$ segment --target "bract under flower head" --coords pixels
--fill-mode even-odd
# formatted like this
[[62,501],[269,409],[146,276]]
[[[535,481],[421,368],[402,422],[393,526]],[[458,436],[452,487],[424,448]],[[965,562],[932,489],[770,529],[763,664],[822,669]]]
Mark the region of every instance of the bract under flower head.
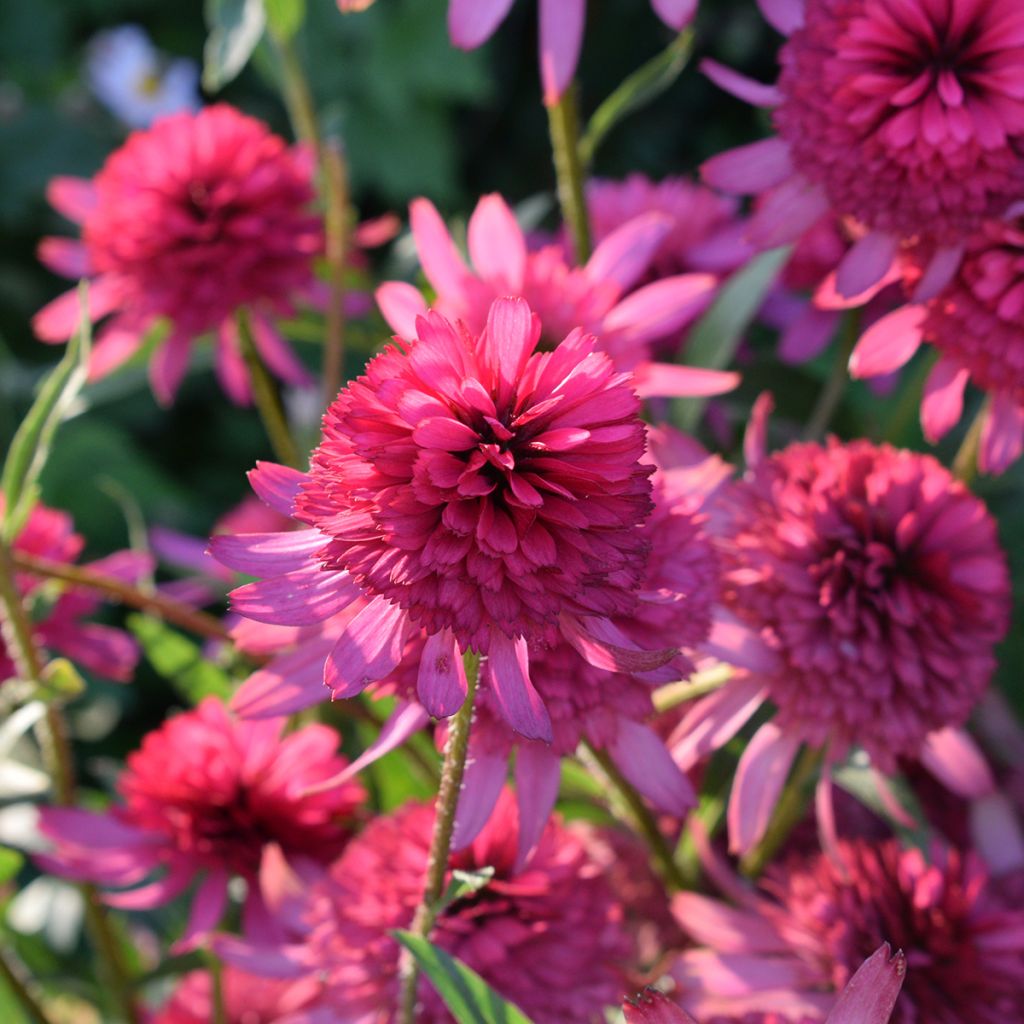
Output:
[[[89,370],[94,378],[104,375],[133,355],[160,320],[170,321],[170,332],[149,363],[152,390],[163,403],[171,402],[185,373],[192,341],[206,332],[218,332],[217,368],[223,387],[236,402],[250,401],[249,381],[240,346],[236,312],[248,309],[253,341],[270,370],[290,383],[308,383],[309,376],[272,323],[272,318],[293,313],[293,303],[314,285],[312,260],[322,250],[322,229],[309,208],[314,197],[312,153],[301,147],[290,148],[261,122],[223,104],[159,119],[150,129],[133,133],[91,181],[56,177],[48,189],[50,201],[61,213],[82,226],[82,240],[45,239],[39,255],[50,268],[66,276],[90,278],[89,309],[93,321],[112,316],[98,334]],[[71,336],[80,317],[77,292],[65,293],[38,313],[33,324],[40,340],[59,343]]]

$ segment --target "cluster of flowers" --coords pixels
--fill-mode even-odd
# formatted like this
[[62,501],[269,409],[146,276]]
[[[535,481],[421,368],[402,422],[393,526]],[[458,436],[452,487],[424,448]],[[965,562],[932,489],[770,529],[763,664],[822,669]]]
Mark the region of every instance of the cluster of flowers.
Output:
[[[960,420],[967,382],[988,393],[978,465],[1001,473],[1024,451],[1024,12],[1015,0],[759,0],[766,18],[784,35],[779,83],[769,87],[708,61],[705,74],[743,99],[771,108],[777,135],[707,161],[704,181],[591,181],[586,197],[597,248],[581,263],[564,237],[528,238],[501,196],[482,197],[468,222],[466,260],[432,203],[416,199],[408,219],[431,297],[409,282],[384,282],[374,296],[395,336],[331,402],[307,471],[262,461],[249,478],[265,509],[214,537],[197,568],[232,585],[230,631],[238,650],[261,661],[226,706],[211,697],[150,733],[127,761],[109,810],[44,809],[45,871],[101,885],[111,907],[146,910],[190,895],[191,915],[172,952],[208,945],[227,963],[221,987],[224,1020],[304,1024],[397,1020],[403,969],[394,930],[411,926],[422,895],[438,809],[424,802],[373,815],[358,773],[427,729],[443,748],[451,719],[475,693],[465,779],[457,800],[450,871],[493,874],[440,909],[430,937],[538,1024],[587,1024],[649,982],[660,983],[624,1006],[629,1024],[810,1024],[995,1024],[1024,1018],[1024,801],[1015,808],[965,724],[986,699],[1012,608],[1008,563],[986,505],[933,456],[863,439],[795,442],[769,450],[771,396],[757,398],[746,426],[742,471],[654,415],[672,398],[728,394],[738,375],[680,365],[687,328],[711,305],[724,278],[763,249],[793,246],[761,317],[780,329],[783,359],[808,360],[830,342],[841,317],[865,327],[849,361],[855,376],[891,375],[925,343],[939,350],[921,399],[924,434],[936,441]],[[40,256],[58,272],[91,279],[89,312],[101,325],[90,372],[107,375],[157,336],[149,370],[157,398],[173,402],[195,339],[215,333],[217,376],[233,401],[249,402],[253,361],[298,386],[310,377],[277,325],[300,304],[323,304],[317,268],[324,246],[310,150],[289,146],[256,120],[222,104],[170,116],[131,136],[91,181],[56,179],[52,205],[82,227],[80,240],[46,239]],[[624,782],[657,832],[691,845],[708,885],[670,893],[639,838],[621,828],[564,820],[555,812],[565,760],[578,752]],[[78,623],[97,603],[71,588],[49,603],[26,571],[38,642],[114,679],[130,678],[135,648],[112,628]],[[787,780],[814,784],[814,829],[797,829],[755,885],[737,876],[707,828],[722,766],[735,759],[723,812],[729,854],[750,861],[782,818]],[[544,102],[556,105],[571,80],[583,33],[584,1],[540,3]],[[349,763],[328,725],[286,726],[289,714],[364,693],[391,706],[376,739]],[[13,544],[16,551],[68,563],[82,548],[64,515],[38,507]],[[212,979],[189,973],[153,1019],[166,1023],[214,1020]],[[495,30],[511,3],[451,0],[453,41],[476,47]],[[69,292],[38,313],[40,339],[63,342],[77,326],[78,298]],[[428,980],[419,980],[417,1022],[452,1019]],[[833,784],[855,772],[884,814],[871,813]],[[655,0],[661,18],[681,30],[695,4]],[[929,823],[927,842],[900,843],[922,824],[907,809],[908,786]],[[667,709],[657,696],[692,677],[687,704]],[[117,555],[100,569],[130,577],[151,568]],[[0,645],[0,677],[17,674]]]

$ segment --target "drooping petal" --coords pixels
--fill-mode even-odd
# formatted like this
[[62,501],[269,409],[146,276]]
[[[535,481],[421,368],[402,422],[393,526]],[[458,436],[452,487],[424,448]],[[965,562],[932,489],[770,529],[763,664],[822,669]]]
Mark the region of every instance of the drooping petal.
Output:
[[633,999],[626,999],[623,1004],[623,1013],[627,1024],[699,1024],[692,1016],[671,1000],[663,993],[653,988],[647,988]]
[[521,744],[517,749],[515,771],[517,801],[519,812],[519,827],[517,865],[525,865],[539,841],[556,802],[559,789],[561,758],[556,754],[538,743]]
[[462,49],[471,50],[483,44],[494,32],[506,16],[515,0],[450,0],[448,12],[448,27],[452,43]]
[[294,651],[275,657],[270,664],[250,675],[232,695],[230,708],[242,719],[262,719],[291,714],[327,700],[330,694],[323,682],[323,665],[336,641],[329,637],[312,641],[307,641]]
[[194,866],[183,860],[174,860],[164,876],[142,887],[123,891],[104,894],[104,902],[119,909],[131,909],[135,910],[150,909],[167,903],[182,893],[194,878]]
[[729,683],[696,703],[688,712],[670,736],[668,743],[674,761],[684,772],[707,755],[727,743],[746,723],[766,699],[767,692],[763,685],[755,679],[741,679]]
[[924,386],[921,403],[921,424],[924,435],[930,443],[937,443],[960,419],[963,411],[964,393],[969,377],[969,370],[950,359],[940,357],[929,373]]
[[[709,637],[701,646],[703,651],[731,665],[757,673],[771,673],[779,665],[777,656],[758,634],[723,610],[719,610],[714,619]],[[748,457],[748,466],[752,462]]]
[[540,0],[540,18],[539,41],[541,75],[544,105],[552,106],[557,103],[574,76],[582,44],[585,18],[585,0]]
[[760,727],[741,756],[735,774],[727,812],[730,852],[743,855],[752,850],[764,835],[800,744],[799,736],[784,732],[773,722],[769,721]]
[[995,790],[995,782],[984,756],[974,741],[963,728],[948,727],[929,734],[920,755],[921,762],[935,777],[955,793],[968,799],[984,797]]
[[699,65],[701,72],[724,91],[754,106],[768,108],[773,108],[781,104],[783,97],[777,86],[764,84],[738,72],[729,67],[711,59],[703,59]]
[[787,950],[786,943],[774,926],[759,913],[730,907],[725,903],[694,892],[683,892],[673,895],[671,905],[672,915],[693,940],[722,953],[747,953],[784,954]]
[[925,268],[912,296],[912,301],[916,303],[926,302],[938,296],[952,280],[963,259],[965,249],[961,246],[952,246],[938,249]]
[[833,311],[820,309],[808,302],[801,314],[791,321],[783,331],[779,343],[778,355],[782,361],[790,363],[805,363],[823,352],[835,335],[839,322],[839,315]]
[[1024,831],[1016,809],[1006,793],[994,792],[982,798],[971,801],[969,809],[971,834],[974,845],[993,877],[1007,877],[1024,869]]
[[87,249],[79,240],[62,237],[47,237],[40,242],[37,253],[39,261],[56,274],[73,279],[78,279],[89,276],[91,272]]
[[993,396],[991,408],[984,422],[978,454],[978,466],[983,473],[1000,474],[1019,458],[1024,450],[1024,408],[1018,405],[1011,394],[999,392]]
[[139,657],[139,647],[134,638],[117,628],[96,623],[64,625],[50,637],[44,634],[44,640],[57,651],[89,670],[107,679],[122,682],[130,681]]
[[923,339],[922,328],[926,315],[925,307],[914,305],[906,305],[878,320],[861,336],[852,353],[849,362],[850,374],[857,378],[872,377],[891,372],[905,365],[915,354]]
[[652,672],[671,661],[679,653],[677,648],[666,648],[655,650],[642,650],[610,620],[591,617],[578,618],[564,613],[559,620],[561,633],[585,660],[594,667],[613,672],[640,673]]
[[114,317],[97,332],[95,342],[89,356],[88,375],[90,382],[101,379],[122,365],[139,351],[145,338],[146,328],[126,318]]
[[95,207],[98,199],[94,183],[89,179],[67,176],[57,176],[50,180],[46,188],[46,197],[52,207],[72,222],[81,224]]
[[789,36],[804,24],[804,0],[757,0],[758,6],[766,20],[782,35]]
[[645,362],[638,365],[634,372],[634,385],[639,398],[662,397],[704,397],[725,394],[735,390],[741,382],[741,375],[732,371],[725,371],[656,362]]
[[324,681],[335,698],[346,698],[358,694],[370,683],[384,678],[392,672],[401,661],[408,622],[407,614],[403,609],[380,598],[375,598],[366,605],[350,623],[331,652],[325,664]]
[[422,651],[417,681],[417,695],[425,710],[435,718],[443,718],[455,714],[466,700],[467,682],[463,661],[454,635],[450,629],[445,629],[428,636]]
[[258,313],[253,312],[250,320],[253,341],[257,351],[272,373],[283,381],[298,387],[311,387],[316,381],[299,359],[294,350],[270,320]]
[[695,14],[697,6],[697,0],[652,0],[652,6],[660,18],[671,28],[679,32],[691,22]]
[[171,946],[171,954],[180,955],[191,951],[201,945],[212,930],[217,927],[227,905],[229,875],[226,870],[218,869],[210,871],[199,886],[193,899],[191,911],[185,931],[180,939]]
[[749,221],[747,237],[754,245],[764,248],[770,248],[795,242],[829,212],[830,204],[824,189],[795,174],[777,187],[769,191]]
[[652,729],[642,723],[621,717],[617,724],[615,737],[608,746],[608,753],[625,778],[644,796],[648,798],[659,810],[680,818],[696,804],[696,796],[689,780],[670,755],[664,743]]
[[149,362],[149,379],[154,394],[161,405],[168,406],[172,404],[187,371],[191,345],[191,338],[175,330],[157,349]]
[[905,956],[901,951],[892,956],[889,944],[885,943],[866,960],[851,978],[827,1018],[826,1024],[887,1024],[902,986],[907,968]]
[[727,193],[740,195],[753,194],[782,185],[794,172],[788,145],[779,137],[771,137],[718,154],[706,161],[700,168],[701,176],[706,183]]
[[656,211],[651,211],[626,222],[607,235],[596,247],[584,268],[585,273],[593,282],[612,281],[624,292],[633,287],[648,269],[656,251],[672,227],[672,220],[666,215]]
[[240,615],[273,625],[307,625],[322,621],[346,608],[363,594],[347,572],[324,571],[317,566],[253,582],[235,589],[230,596],[233,609]]
[[313,565],[313,554],[325,545],[327,539],[316,529],[280,533],[258,534],[225,534],[214,536],[209,542],[209,552],[222,564],[236,571],[256,576],[271,576],[290,572]]
[[257,461],[255,468],[247,473],[248,481],[256,494],[265,504],[285,517],[292,515],[294,501],[302,484],[307,478],[306,474],[294,468],[267,461]]
[[[32,319],[33,331],[39,340],[48,343],[61,343],[67,341],[79,327],[82,309],[81,299],[77,288],[65,292],[39,310]],[[109,276],[102,276],[93,280],[89,285],[87,312],[91,321],[96,322],[117,309],[120,302],[120,292]]]
[[234,317],[227,317],[222,323],[218,332],[217,343],[215,347],[215,371],[222,388],[231,400],[237,405],[246,406],[252,403],[252,393],[248,369],[241,350],[237,322]]
[[860,294],[883,280],[891,269],[898,252],[900,239],[894,234],[873,230],[858,240],[845,254],[836,271],[836,286],[838,293],[846,298]]
[[452,841],[452,849],[457,850],[463,849],[473,841],[487,822],[496,804],[507,777],[507,759],[505,755],[482,752],[476,749],[471,734],[470,751],[466,766],[463,785],[459,795]]
[[527,738],[551,743],[553,736],[550,719],[543,701],[530,680],[527,642],[522,638],[511,639],[494,628],[492,631],[487,665],[494,695],[503,715],[512,728]]

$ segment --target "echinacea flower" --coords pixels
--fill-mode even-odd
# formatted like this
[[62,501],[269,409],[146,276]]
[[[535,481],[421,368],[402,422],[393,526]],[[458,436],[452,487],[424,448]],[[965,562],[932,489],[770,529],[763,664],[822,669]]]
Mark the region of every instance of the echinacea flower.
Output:
[[[1008,629],[1010,598],[1008,569],[993,520],[984,505],[932,457],[865,441],[793,444],[767,457],[759,447],[767,405],[761,400],[747,447],[748,472],[729,495],[730,514],[720,539],[725,562],[724,603],[753,636],[738,631],[751,672],[699,702],[679,726],[675,754],[682,768],[729,739],[767,698],[776,714],[759,728],[740,759],[728,811],[733,849],[747,851],[760,837],[801,743],[825,750],[827,760],[844,758],[852,747],[862,748],[880,772],[892,772],[901,758],[920,761],[950,787],[976,795],[993,784],[983,760],[961,727],[984,693],[995,666],[994,648]],[[828,771],[824,772],[819,798],[828,801]]]
[[[985,416],[978,453],[979,469],[992,473],[1001,473],[1024,452],[1024,329],[1021,316],[1024,311],[1024,223],[1018,210],[1005,219],[989,220],[967,241],[962,260],[955,275],[933,299],[905,304],[864,332],[853,353],[849,364],[853,376],[868,377],[888,373],[906,364],[925,341],[937,348],[939,356],[926,381],[921,407],[921,424],[927,440],[938,442],[961,418],[967,381],[989,394],[990,406]],[[912,263],[907,274],[907,291],[913,295],[924,268]]]
[[118,119],[131,128],[146,128],[157,118],[183,111],[197,112],[201,105],[199,90],[199,67],[194,61],[183,58],[168,59],[157,50],[143,28],[129,24],[101,31],[89,41],[87,55],[87,74],[90,87],[95,95]]
[[[431,307],[450,319],[462,319],[473,333],[483,329],[492,301],[505,296],[522,296],[540,318],[545,345],[552,346],[576,327],[596,336],[599,348],[611,356],[617,369],[633,372],[640,397],[710,395],[731,391],[739,382],[734,373],[652,362],[652,344],[690,324],[713,300],[718,277],[708,273],[679,274],[636,288],[672,227],[672,219],[656,210],[632,219],[604,238],[584,266],[574,266],[559,243],[531,251],[511,209],[497,193],[482,197],[469,220],[467,241],[472,268],[464,261],[434,205],[420,198],[409,207],[412,233],[426,277],[437,294]],[[402,337],[412,338],[417,317],[426,312],[427,302],[416,288],[405,282],[387,282],[377,289],[376,298],[387,323]]]
[[311,528],[297,533],[214,539],[211,550],[229,567],[268,578],[233,591],[233,608],[243,616],[271,624],[300,627],[323,621],[366,599],[326,659],[324,681],[335,697],[348,697],[389,676],[400,663],[407,642],[418,630],[427,634],[417,683],[420,701],[441,718],[457,711],[467,693],[462,654],[469,649],[488,656],[482,672],[509,724],[530,738],[551,739],[550,718],[530,680],[528,643],[566,639],[594,664],[644,672],[669,662],[676,650],[641,651],[610,621],[634,609],[650,543],[640,527],[651,511],[650,467],[641,463],[646,437],[629,375],[617,372],[593,339],[577,329],[550,352],[537,352],[541,323],[523,299],[496,300],[479,336],[433,312],[418,320],[416,340],[398,342],[369,363],[365,374],[343,390],[324,416],[324,435],[306,474],[265,463],[249,476],[256,491],[273,506]]
[[[590,1024],[619,999],[635,950],[621,900],[613,890],[605,873],[588,855],[585,828],[565,826],[555,818],[549,823],[527,868],[517,867],[517,826],[514,800],[506,793],[493,820],[470,847],[451,858],[451,869],[471,872],[490,867],[495,874],[485,887],[445,906],[439,914],[430,940],[480,974],[497,993],[520,1008],[536,1024]],[[431,806],[411,804],[371,822],[323,876],[289,876],[287,872],[266,870],[262,880],[268,904],[276,909],[288,940],[275,947],[222,938],[217,951],[247,971],[281,977],[318,977],[326,987],[322,1005],[345,1013],[346,1019],[391,1022],[397,1018],[399,947],[392,930],[409,927],[423,888],[434,818]],[[449,1024],[451,1016],[428,981],[420,979],[416,1024]]]
[[[927,850],[901,849],[896,840],[840,842],[833,857],[821,852],[795,853],[769,869],[757,893],[732,880],[736,907],[689,891],[673,896],[673,912],[698,945],[682,954],[672,970],[682,1004],[699,1019],[744,1022],[746,1014],[774,1012],[786,1020],[822,1021],[865,957],[885,941],[904,952],[907,974],[892,1016],[893,1024],[1004,1024],[1024,1014],[1024,915],[1018,901],[1006,897],[977,855],[936,844]],[[839,1017],[840,1021],[860,1024],[857,1015]]]
[[[18,572],[15,583],[23,599],[32,609],[32,633],[34,641],[42,648],[64,656],[101,677],[120,682],[130,681],[140,653],[136,641],[122,630],[106,625],[80,621],[100,608],[101,599],[90,591],[74,587],[65,587],[54,597],[52,587],[30,573]],[[67,513],[37,503],[12,542],[12,551],[56,563],[73,564],[84,547],[84,539],[74,531],[72,519]],[[134,582],[151,569],[151,559],[137,552],[122,551],[87,564],[86,568],[128,582]],[[17,670],[0,634],[0,683],[16,676]],[[5,509],[4,495],[0,491],[0,517]]]
[[306,790],[338,775],[346,763],[336,752],[339,736],[326,726],[309,725],[281,737],[284,719],[235,722],[215,698],[206,698],[195,709],[175,716],[145,737],[139,750],[129,755],[117,786],[122,801],[103,814],[72,808],[44,808],[40,828],[54,848],[38,860],[50,872],[120,890],[104,893],[109,905],[127,909],[145,909],[167,903],[198,880],[186,933],[175,948],[189,948],[218,923],[226,907],[229,880],[236,875],[250,882],[245,905],[246,924],[255,929],[267,916],[254,883],[266,848],[271,844],[295,864],[331,862],[348,842],[355,812],[364,795],[360,784],[350,781],[310,794]]
[[[170,404],[184,376],[193,342],[203,334],[216,333],[216,369],[223,388],[236,403],[251,401],[249,377],[241,347],[237,314],[247,310],[253,343],[270,371],[289,383],[308,383],[310,377],[274,325],[274,318],[293,314],[295,303],[314,289],[313,259],[322,249],[322,228],[310,208],[314,197],[312,153],[306,147],[291,147],[260,122],[222,103],[194,113],[181,113],[158,120],[150,129],[133,133],[91,180],[55,177],[47,190],[52,206],[81,227],[81,240],[46,238],[40,248],[40,259],[58,274],[90,278],[89,311],[93,322],[109,318],[98,332],[89,369],[94,379],[109,373],[139,350],[149,332],[166,322],[170,330],[155,351],[149,366],[152,389],[162,403]],[[35,315],[34,328],[39,339],[52,343],[67,341],[78,325],[79,301],[75,291],[60,296]]]
[[[549,106],[557,103],[574,76],[582,44],[587,0],[539,0],[539,52],[544,101]],[[449,0],[448,23],[451,40],[459,48],[470,50],[479,47],[493,35],[510,10],[513,0]],[[693,19],[698,0],[651,0],[653,9],[666,25],[679,32]],[[339,0],[345,6],[354,0]]]
[[929,285],[954,269],[960,246],[985,218],[1000,215],[1020,193],[1024,177],[1024,12],[1015,0],[758,0],[765,17],[788,38],[780,53],[781,73],[776,87],[766,87],[712,63],[706,70],[720,85],[755,103],[773,108],[777,136],[716,156],[704,166],[705,179],[723,190],[742,193],[776,190],[753,219],[751,236],[765,246],[793,240],[831,207],[840,217],[852,217],[865,229],[838,269],[840,294],[855,295],[884,277],[903,241],[925,245],[933,262]]
[[[315,1006],[322,988],[315,979],[310,978],[288,981],[264,978],[242,972],[227,964],[222,970],[220,980],[223,1014],[221,1024],[326,1024],[335,1018],[319,1015]],[[194,970],[182,976],[169,998],[158,1011],[147,1019],[149,1024],[208,1024],[215,1019],[215,1011],[212,973],[207,970]]]

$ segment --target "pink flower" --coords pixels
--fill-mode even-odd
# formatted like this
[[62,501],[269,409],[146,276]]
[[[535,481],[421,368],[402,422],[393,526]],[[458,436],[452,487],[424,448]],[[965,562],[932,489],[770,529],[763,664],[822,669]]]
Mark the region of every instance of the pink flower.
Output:
[[[737,1021],[749,1014],[774,1012],[788,1020],[821,1021],[831,1008],[830,1024],[868,1024],[888,1017],[858,1016],[854,991],[836,1004],[832,992],[839,992],[873,949],[877,972],[886,958],[878,944],[888,941],[905,955],[906,975],[892,1024],[1003,1024],[1024,1014],[1024,916],[1019,903],[1006,897],[975,855],[935,845],[931,850],[903,849],[892,839],[876,842],[861,840],[839,843],[836,859],[819,852],[793,856],[768,871],[759,895],[733,881],[730,886],[739,904],[734,907],[695,893],[679,893],[672,899],[676,918],[699,946],[683,953],[672,971],[684,1006],[698,1017]],[[889,1008],[899,988],[897,976],[879,991]]]
[[[482,197],[469,221],[468,244],[472,270],[463,260],[436,209],[425,198],[412,202],[410,216],[413,235],[426,277],[437,294],[432,307],[450,319],[462,319],[473,333],[483,329],[492,301],[508,295],[523,296],[539,316],[546,345],[550,347],[576,327],[596,336],[599,347],[610,355],[618,369],[633,372],[640,397],[720,394],[732,390],[738,384],[737,374],[651,362],[651,345],[691,323],[711,302],[718,279],[707,273],[681,274],[635,289],[673,225],[664,213],[651,212],[631,220],[605,238],[582,268],[569,263],[563,245],[553,244],[531,252],[510,208],[498,194]],[[426,312],[427,304],[420,291],[405,282],[387,282],[376,291],[377,301],[389,325],[402,337],[413,338],[416,318]]]
[[327,657],[323,680],[335,697],[348,697],[389,676],[401,662],[407,640],[422,629],[427,635],[418,681],[419,699],[433,715],[452,715],[467,691],[460,652],[471,649],[488,655],[484,673],[508,722],[527,737],[551,740],[551,720],[530,680],[528,642],[553,643],[562,635],[595,664],[650,672],[672,659],[676,651],[642,652],[621,636],[610,619],[632,612],[643,577],[649,542],[640,527],[651,511],[649,468],[640,463],[646,437],[630,382],[580,329],[549,353],[536,352],[541,323],[521,298],[495,301],[479,337],[433,312],[417,321],[417,339],[386,350],[340,395],[324,417],[324,437],[306,475],[265,464],[250,476],[260,497],[312,528],[292,534],[214,539],[213,553],[231,568],[270,578],[235,590],[232,607],[245,617],[282,626],[311,626],[366,600]]
[[839,266],[839,293],[854,295],[884,277],[901,241],[922,239],[942,267],[955,262],[956,249],[984,218],[1001,214],[1021,190],[1024,168],[1019,150],[1024,131],[1024,16],[1015,0],[958,0],[954,3],[903,0],[759,0],[766,18],[788,37],[779,57],[783,68],[776,88],[766,87],[712,63],[706,69],[717,83],[756,104],[772,107],[778,136],[717,156],[704,166],[706,180],[728,192],[749,193],[775,187],[775,193],[754,218],[751,237],[765,246],[793,240],[829,207],[864,224],[867,231]]
[[[302,979],[298,981],[280,981],[243,973],[229,965],[223,969],[221,982],[224,1011],[224,1024],[314,1024],[319,1021],[328,1024],[328,1018],[317,1017],[315,1006],[321,988],[315,979]],[[150,1024],[208,1024],[215,1019],[211,973],[206,970],[195,970],[184,975],[165,1004],[148,1019]]]
[[[494,819],[469,848],[453,858],[451,868],[472,871],[492,866],[495,875],[483,890],[452,903],[441,912],[430,939],[477,972],[503,997],[518,1006],[536,1024],[592,1024],[604,1008],[618,1001],[634,952],[623,905],[586,849],[587,830],[563,826],[557,819],[548,825],[527,868],[517,868],[517,826],[514,801],[507,792]],[[273,950],[224,938],[218,947],[226,958],[250,970],[300,978],[312,974],[325,982],[324,1004],[355,1020],[394,1021],[397,1007],[399,947],[391,931],[409,927],[422,891],[435,812],[429,806],[409,804],[390,816],[377,817],[350,845],[325,876],[303,878],[265,871],[263,887],[289,929],[290,941]],[[430,984],[425,980],[420,983],[417,1024],[439,1024],[453,1020]]]
[[[888,944],[884,944],[857,969],[827,1017],[825,1024],[888,1024],[906,974],[906,959],[902,951],[892,955]],[[693,1017],[658,990],[649,988],[632,1000],[623,1001],[623,1010],[627,1024],[697,1024]],[[775,1013],[745,1013],[741,1018],[731,1017],[733,1021],[741,1020],[743,1024],[786,1024],[786,1019]]]
[[[90,317],[95,321],[111,316],[99,332],[89,371],[94,379],[110,372],[138,351],[149,332],[166,319],[170,334],[160,343],[150,364],[150,382],[160,402],[170,404],[184,376],[193,340],[209,332],[217,332],[217,374],[227,394],[240,405],[250,402],[250,383],[240,347],[236,314],[244,307],[249,313],[254,344],[270,370],[289,383],[308,383],[309,376],[271,321],[294,312],[293,302],[314,287],[312,260],[322,249],[322,230],[309,208],[314,197],[312,155],[306,148],[290,148],[263,124],[222,103],[200,111],[164,117],[146,131],[134,132],[91,181],[58,177],[51,182],[48,197],[57,210],[82,227],[81,242],[52,237],[41,244],[40,257],[52,270],[70,277],[90,277]],[[42,341],[63,342],[75,331],[79,317],[78,293],[69,291],[37,313],[33,327]]]
[[[545,104],[554,105],[559,100],[575,74],[583,39],[586,0],[539,0],[539,49],[541,74]],[[510,10],[513,0],[450,0],[448,15],[449,34],[454,45],[467,50],[477,48],[493,35]],[[698,0],[650,0],[655,11],[670,28],[680,31],[693,19]]]
[[[28,573],[16,573],[16,586],[31,611],[33,638],[38,646],[64,656],[101,677],[127,683],[132,677],[139,655],[138,646],[134,639],[120,629],[104,625],[79,621],[100,608],[101,600],[92,592],[77,588],[64,588],[54,601],[48,587],[45,591],[41,579]],[[37,503],[12,543],[13,551],[58,563],[74,564],[84,546],[84,539],[74,532],[72,518],[66,513]],[[151,559],[133,551],[122,551],[85,565],[88,569],[132,583],[151,569]],[[17,670],[0,634],[0,684],[16,676]],[[4,495],[0,492],[0,517],[5,509]]]
[[[940,357],[928,375],[921,406],[921,422],[926,438],[935,443],[961,419],[966,385],[969,380],[991,396],[991,405],[985,417],[978,459],[982,472],[1001,473],[1024,452],[1024,331],[1020,325],[1024,302],[1024,225],[1019,215],[1003,220],[988,220],[966,243],[963,259],[953,277],[933,299],[908,303],[875,324],[861,337],[849,363],[854,376],[871,377],[893,371],[908,362],[925,340],[938,348]],[[908,292],[919,299],[919,281],[926,270],[918,263],[907,273]]]
[[754,437],[748,439],[748,473],[731,494],[731,516],[720,542],[726,560],[725,603],[757,640],[737,627],[732,657],[754,671],[700,702],[679,726],[675,754],[683,768],[733,735],[767,697],[777,714],[757,731],[740,760],[729,808],[730,835],[734,848],[745,851],[759,840],[800,743],[825,748],[828,760],[844,757],[850,747],[861,746],[883,772],[893,771],[899,758],[919,759],[952,788],[977,795],[992,785],[987,768],[961,727],[987,687],[995,662],[993,648],[1008,629],[1010,602],[1008,569],[992,519],[984,505],[932,457],[863,441],[796,444],[766,458]]
[[353,817],[364,795],[359,783],[349,782],[310,795],[305,790],[337,775],[346,764],[335,752],[339,737],[326,726],[309,725],[280,738],[283,719],[248,722],[234,722],[219,702],[209,697],[193,710],[177,715],[144,738],[141,748],[129,756],[117,786],[123,802],[104,814],[69,808],[45,808],[40,829],[54,844],[53,852],[39,859],[53,873],[123,889],[106,895],[107,902],[120,908],[143,909],[165,904],[199,879],[187,931],[175,949],[191,947],[219,922],[227,903],[229,879],[237,874],[251,883],[245,906],[246,925],[257,929],[266,915],[258,891],[252,887],[265,851],[271,844],[296,863],[327,863],[341,851],[349,837]]

